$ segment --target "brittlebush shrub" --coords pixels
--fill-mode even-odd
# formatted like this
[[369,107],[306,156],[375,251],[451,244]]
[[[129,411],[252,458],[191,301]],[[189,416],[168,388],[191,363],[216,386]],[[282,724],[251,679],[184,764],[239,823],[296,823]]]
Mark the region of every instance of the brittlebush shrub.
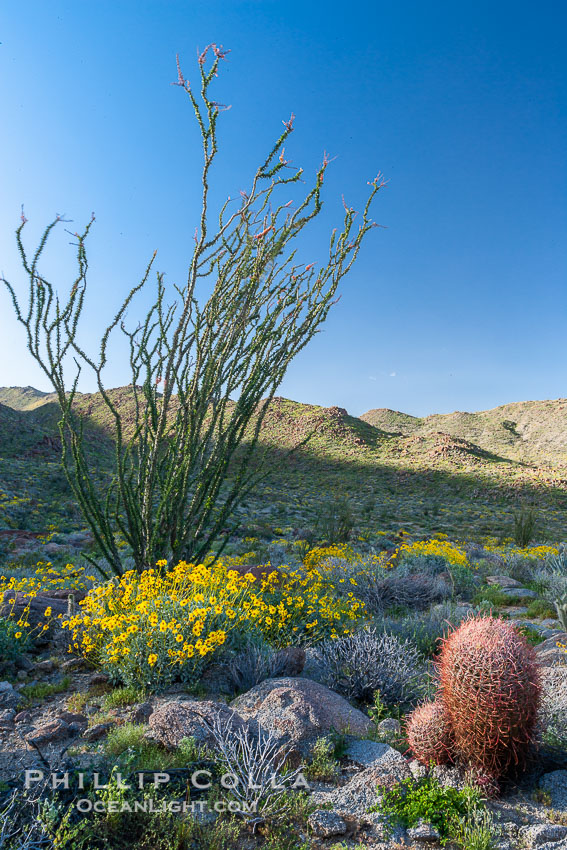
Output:
[[261,579],[233,570],[230,560],[209,565],[181,562],[169,571],[164,571],[165,561],[141,573],[131,571],[92,590],[80,604],[80,613],[62,623],[72,634],[71,648],[85,656],[108,673],[112,681],[159,690],[176,680],[196,682],[206,666],[226,649],[240,649],[254,634],[274,647],[317,643],[321,640],[346,634],[364,615],[364,605],[353,598],[337,598],[324,574],[315,568],[285,572],[281,570]]

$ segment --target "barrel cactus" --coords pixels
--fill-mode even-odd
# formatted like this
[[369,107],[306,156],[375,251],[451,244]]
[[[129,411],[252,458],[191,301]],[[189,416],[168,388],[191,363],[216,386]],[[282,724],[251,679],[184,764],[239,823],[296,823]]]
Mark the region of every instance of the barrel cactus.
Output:
[[445,713],[443,704],[439,701],[425,703],[418,707],[410,716],[406,726],[407,741],[415,757],[425,765],[434,764],[443,764],[451,760],[452,744],[451,728]]
[[511,770],[523,767],[533,740],[541,691],[538,667],[535,652],[513,626],[501,620],[488,617],[476,617],[466,621],[444,640],[439,659],[439,697],[451,728],[453,752],[456,760],[496,780]]

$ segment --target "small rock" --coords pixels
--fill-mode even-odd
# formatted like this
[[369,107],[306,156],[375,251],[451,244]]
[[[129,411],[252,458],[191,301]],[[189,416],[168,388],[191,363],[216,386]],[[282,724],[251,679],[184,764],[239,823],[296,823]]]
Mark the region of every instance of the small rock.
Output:
[[71,712],[69,711],[61,710],[58,715],[61,719],[70,724],[73,723],[81,725],[87,725],[88,721],[86,716],[84,714]]
[[546,774],[541,778],[539,784],[540,788],[548,792],[551,798],[551,807],[563,811],[567,811],[567,770],[557,770]]
[[21,701],[21,697],[9,682],[3,681],[5,682],[0,682],[0,709],[7,709],[16,708]]
[[378,802],[377,789],[381,787],[390,788],[402,781],[411,777],[411,773],[407,762],[400,753],[385,744],[386,750],[383,755],[371,766],[358,773],[345,785],[324,796],[321,801],[332,803],[334,810],[343,817],[353,817],[362,822],[366,823],[368,808]]
[[436,781],[441,785],[445,787],[450,787],[461,791],[467,784],[466,778],[463,771],[453,765],[434,765],[431,770],[431,774]]
[[60,666],[61,670],[66,672],[75,671],[81,669],[84,665],[84,660],[81,658],[69,658],[63,662]]
[[34,668],[34,663],[27,655],[23,654],[16,657],[15,661],[15,665],[16,669],[28,671]]
[[65,739],[73,733],[69,726],[64,720],[58,718],[37,728],[24,737],[30,746],[44,744],[50,744]]
[[30,723],[32,719],[32,715],[27,709],[16,714],[14,718],[14,723]]
[[520,581],[514,579],[508,576],[502,575],[495,575],[486,577],[486,583],[490,585],[497,585],[503,588],[517,588],[522,586]]
[[90,676],[89,681],[89,686],[104,684],[108,683],[109,679],[108,675],[102,672],[97,672]]
[[506,595],[512,597],[524,599],[529,599],[537,598],[538,594],[534,591],[521,587],[504,587],[501,592]]
[[16,713],[15,709],[6,709],[0,712],[0,728],[4,729],[11,728],[14,724]]
[[564,650],[557,646],[557,644],[567,644],[567,632],[560,632],[535,647],[535,651],[541,666],[563,665],[567,663],[567,655]]
[[427,777],[427,767],[420,762],[416,759],[412,759],[409,763],[409,768],[413,777],[416,779],[421,779]]
[[[364,825],[367,831],[369,831],[370,837],[374,843],[389,843],[391,838],[393,838],[391,825],[385,822],[384,815],[378,812],[369,812],[364,817]],[[401,837],[399,834],[395,837]]]
[[55,665],[53,661],[49,659],[40,661],[35,664],[35,671],[41,673],[50,673],[55,669]]
[[567,835],[567,826],[546,823],[533,825],[526,827],[520,828],[520,835],[522,838],[522,842],[528,848],[536,848],[548,842],[552,843],[564,839]]
[[439,841],[441,836],[437,829],[431,824],[423,820],[420,820],[417,825],[407,830],[408,837],[414,841],[419,841],[429,843],[434,843]]
[[345,834],[347,830],[346,822],[339,815],[334,812],[320,809],[313,812],[308,818],[307,822],[314,835],[323,838],[327,838]]
[[393,718],[386,718],[379,722],[377,727],[379,732],[392,738],[398,736],[401,732],[401,724],[397,719]]
[[25,670],[18,670],[16,676],[19,681],[26,681],[28,677],[28,672]]
[[347,748],[345,754],[347,758],[360,766],[369,767],[376,763],[391,749],[388,744],[376,742],[371,740],[361,739],[353,739]]
[[106,722],[97,724],[85,730],[82,734],[82,738],[88,742],[93,742],[98,740],[105,736],[116,724],[113,722]]
[[131,718],[132,722],[137,723],[147,723],[149,718],[153,712],[153,708],[152,703],[146,702],[137,705],[133,707],[131,714]]

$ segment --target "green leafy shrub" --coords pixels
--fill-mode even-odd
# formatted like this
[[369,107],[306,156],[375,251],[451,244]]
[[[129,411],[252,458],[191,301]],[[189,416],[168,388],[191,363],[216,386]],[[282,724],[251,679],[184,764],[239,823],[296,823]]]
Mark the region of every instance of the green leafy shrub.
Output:
[[554,606],[542,599],[533,599],[528,603],[527,608],[526,616],[530,618],[539,618],[543,619],[548,618],[556,618],[556,610]]
[[337,778],[339,770],[335,755],[335,745],[330,737],[319,737],[313,746],[312,753],[312,760],[306,771],[309,778],[324,781],[330,781]]
[[433,777],[426,777],[419,780],[408,779],[385,791],[379,804],[372,809],[386,815],[405,828],[413,827],[422,819],[431,824],[439,831],[442,841],[445,842],[452,837],[456,820],[469,818],[471,813],[480,807],[480,793],[475,789],[467,787],[462,790],[441,786]]
[[102,702],[103,709],[107,711],[114,708],[124,707],[142,701],[144,697],[144,692],[131,686],[129,687],[114,688],[108,693],[104,694]]
[[25,685],[19,690],[25,700],[25,704],[29,705],[35,702],[57,694],[65,692],[69,688],[71,681],[70,676],[65,676],[60,682],[52,684],[48,683],[42,683],[31,685]]

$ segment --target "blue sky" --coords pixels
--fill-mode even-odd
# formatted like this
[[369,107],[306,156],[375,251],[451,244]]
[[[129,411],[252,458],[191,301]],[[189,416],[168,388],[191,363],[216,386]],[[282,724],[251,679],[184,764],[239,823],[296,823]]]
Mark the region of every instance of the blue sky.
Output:
[[[70,2],[29,0],[25,4],[5,3],[0,13],[0,270],[17,285],[23,282],[12,236],[24,203],[30,246],[55,213],[65,213],[78,228],[95,210],[97,219],[90,243],[90,297],[84,330],[86,345],[96,350],[97,331],[141,273],[154,249],[168,281],[183,280],[199,208],[200,140],[186,95],[175,86],[175,54],[179,51],[187,78],[196,79],[196,51],[213,40],[232,50],[215,85],[215,98],[233,107],[221,116],[219,160],[213,178],[220,197],[239,192],[293,110],[297,117],[286,155],[312,172],[326,150],[336,158],[327,171],[324,209],[312,232],[304,234],[304,255],[323,260],[325,235],[342,220],[341,193],[356,208],[379,169],[390,181],[375,203],[375,220],[387,227],[370,232],[354,270],[341,284],[342,297],[323,329],[292,365],[278,394],[304,402],[345,407],[354,415],[382,405],[415,414],[485,409],[516,400],[567,397],[567,252],[566,63],[563,38],[567,23],[567,8],[563,2],[361,2],[355,3],[255,0]],[[5,293],[0,293],[0,384],[49,387],[28,354]],[[66,285],[74,251],[62,230],[46,256],[45,273]],[[129,381],[119,352],[108,370],[108,386]]]

